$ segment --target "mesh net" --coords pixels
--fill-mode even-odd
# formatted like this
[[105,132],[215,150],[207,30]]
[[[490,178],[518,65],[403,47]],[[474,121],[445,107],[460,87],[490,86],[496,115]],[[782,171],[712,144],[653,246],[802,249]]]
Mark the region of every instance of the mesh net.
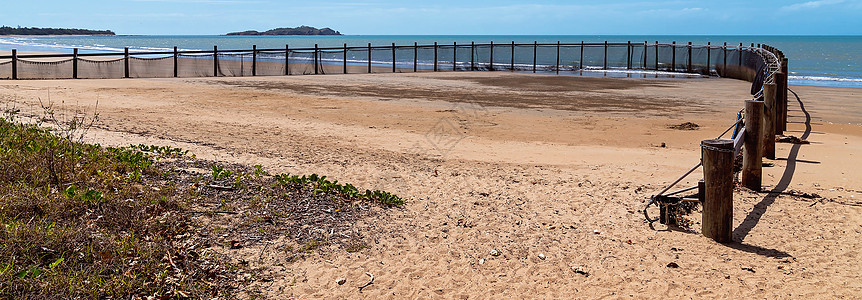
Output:
[[213,70],[213,54],[195,55],[180,54],[178,58],[178,77],[210,77],[214,75]]
[[30,60],[18,59],[18,79],[50,79],[73,78],[73,59],[53,60]]
[[627,45],[608,45],[607,48],[607,68],[627,68],[628,66],[630,53]]
[[131,56],[129,60],[129,75],[133,78],[158,78],[173,77],[174,71],[174,63],[173,56],[163,57],[139,57]]
[[493,54],[493,66],[489,66],[489,70],[512,70],[513,54],[515,47],[512,45],[507,45],[494,45]]
[[238,52],[224,53],[220,52],[218,55],[218,75],[221,76],[237,77],[248,76],[252,76],[253,55],[250,53]]
[[288,71],[290,75],[300,75],[313,74],[315,73],[314,62],[314,52],[306,51],[290,51],[289,58],[289,67]]
[[12,75],[11,63],[11,59],[9,60],[0,60],[0,79],[11,79]]
[[336,51],[320,51],[318,55],[319,72],[323,74],[344,74],[344,59],[345,55],[343,50],[338,50]]
[[78,78],[85,79],[110,79],[123,78],[125,75],[125,67],[124,58],[115,59],[90,59],[78,58]]
[[435,66],[434,51],[434,47],[433,46],[429,47],[418,47],[417,52],[418,56],[417,65],[417,71],[433,71]]
[[278,76],[285,75],[285,52],[283,51],[277,52],[259,52],[257,56],[256,73],[257,76]]
[[414,47],[400,47],[396,49],[396,72],[413,72],[414,56]]

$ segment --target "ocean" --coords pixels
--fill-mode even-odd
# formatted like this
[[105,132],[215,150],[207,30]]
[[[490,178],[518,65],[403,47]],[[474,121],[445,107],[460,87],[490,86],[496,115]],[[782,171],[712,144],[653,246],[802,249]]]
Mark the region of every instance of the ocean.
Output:
[[253,44],[260,48],[280,49],[288,45],[292,48],[311,48],[316,44],[321,47],[365,46],[369,43],[376,46],[395,45],[413,45],[415,41],[421,45],[429,45],[435,42],[446,45],[495,42],[500,44],[517,43],[555,43],[560,40],[564,43],[591,42],[626,42],[641,43],[645,41],[667,43],[674,41],[681,43],[705,44],[710,41],[714,46],[726,42],[730,45],[758,43],[768,44],[781,49],[790,60],[789,84],[800,85],[862,88],[862,36],[787,36],[669,35],[665,36],[655,35],[510,35],[357,35],[335,36],[220,36],[208,35],[184,36],[143,35],[139,36],[0,36],[0,50],[39,51],[71,53],[73,48],[79,48],[81,52],[106,52],[123,51],[123,47],[129,47],[131,51],[172,51],[174,46],[182,50],[212,50],[214,45],[226,50],[251,49]]

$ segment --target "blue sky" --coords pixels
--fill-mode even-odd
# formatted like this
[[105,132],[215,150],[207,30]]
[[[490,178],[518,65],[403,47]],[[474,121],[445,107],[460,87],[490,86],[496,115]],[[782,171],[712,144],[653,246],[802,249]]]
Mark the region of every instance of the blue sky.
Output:
[[679,1],[625,1],[619,0],[591,1],[535,1],[485,0],[396,1],[392,0],[348,1],[308,0],[304,1],[232,0],[163,0],[27,1],[3,0],[0,25],[35,27],[66,27],[113,30],[119,34],[222,34],[234,31],[257,30],[304,25],[333,28],[345,34],[482,34],[499,35],[522,34],[626,34],[779,35],[862,35],[862,0],[777,1],[773,0]]

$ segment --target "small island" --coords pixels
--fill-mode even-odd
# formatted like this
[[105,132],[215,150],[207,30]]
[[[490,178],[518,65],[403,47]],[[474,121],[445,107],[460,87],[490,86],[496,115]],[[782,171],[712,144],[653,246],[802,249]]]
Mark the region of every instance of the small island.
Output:
[[323,28],[319,29],[314,27],[302,25],[304,26],[292,28],[277,28],[262,32],[251,30],[240,32],[234,32],[225,34],[229,36],[259,36],[264,35],[268,36],[285,35],[342,35],[341,33],[329,28]]
[[0,29],[0,35],[90,35],[113,36],[116,34],[112,31],[108,30],[99,30],[77,29],[55,28],[20,27],[1,26]]

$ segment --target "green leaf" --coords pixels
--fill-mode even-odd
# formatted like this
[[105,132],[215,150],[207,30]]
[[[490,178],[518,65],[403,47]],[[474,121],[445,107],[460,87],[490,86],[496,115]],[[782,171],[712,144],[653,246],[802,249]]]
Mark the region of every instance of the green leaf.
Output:
[[52,270],[54,269],[64,261],[64,258],[61,257],[54,262],[49,265],[49,266]]

